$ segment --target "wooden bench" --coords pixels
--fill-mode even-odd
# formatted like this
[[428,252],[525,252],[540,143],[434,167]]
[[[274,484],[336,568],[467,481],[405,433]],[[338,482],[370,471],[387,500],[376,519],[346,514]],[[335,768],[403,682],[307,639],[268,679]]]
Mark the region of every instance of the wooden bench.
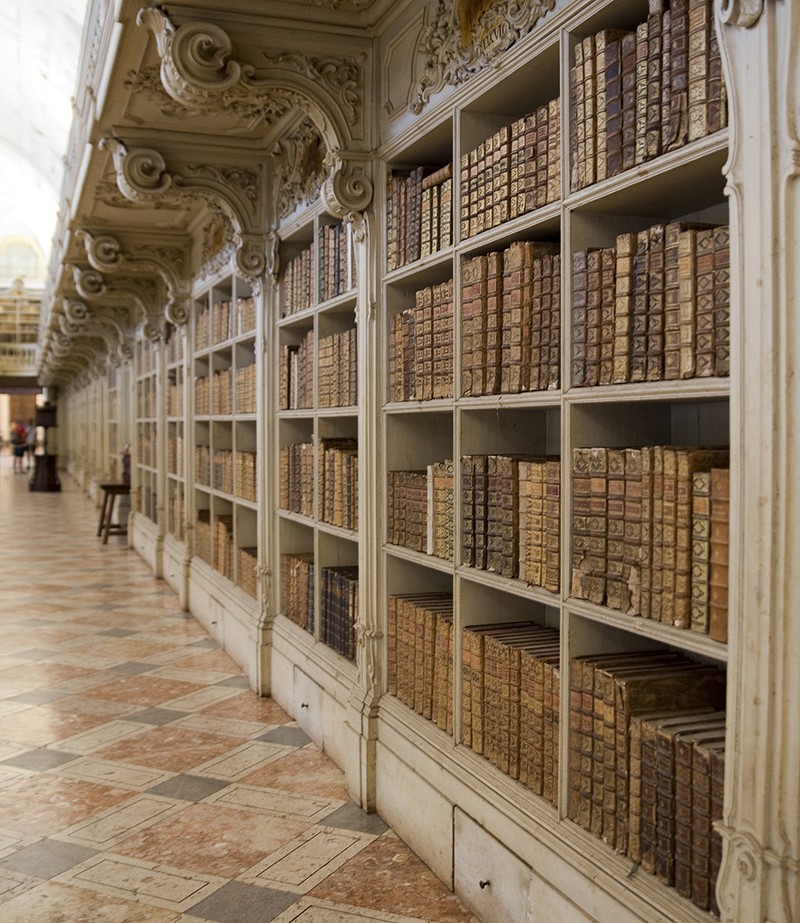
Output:
[[103,492],[103,497],[97,531],[97,536],[102,536],[102,543],[106,545],[109,535],[127,535],[127,524],[116,524],[112,522],[114,508],[116,497],[128,495],[130,491],[130,484],[120,483],[100,483],[100,487]]

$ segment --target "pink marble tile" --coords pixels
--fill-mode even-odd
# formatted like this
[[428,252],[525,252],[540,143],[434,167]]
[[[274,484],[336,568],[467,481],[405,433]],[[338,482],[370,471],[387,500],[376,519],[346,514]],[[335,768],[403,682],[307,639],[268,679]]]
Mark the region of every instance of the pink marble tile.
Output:
[[472,916],[455,896],[393,832],[386,832],[308,893],[315,897],[377,910],[390,908],[393,913],[404,914],[434,923],[469,923]]
[[86,675],[94,671],[90,668],[58,663],[50,661],[38,661],[20,665],[0,671],[0,686],[15,686],[21,690],[27,690],[54,685],[60,682]]
[[206,714],[252,721],[261,721],[269,725],[283,724],[288,723],[291,719],[281,707],[271,699],[261,698],[250,691],[244,691],[240,694],[213,705],[202,712]]
[[241,674],[241,669],[223,650],[210,650],[201,654],[194,652],[194,656],[189,656],[181,659],[177,665],[184,670],[185,668],[234,674]]
[[241,739],[166,725],[149,730],[133,737],[122,740],[93,754],[96,758],[123,762],[176,772],[185,772],[241,745]]
[[4,827],[28,834],[51,835],[96,813],[131,797],[130,791],[44,773],[39,773],[0,789],[0,815]]
[[107,715],[78,714],[66,712],[50,706],[36,706],[3,717],[0,733],[7,740],[31,746],[42,746],[69,737],[105,723],[110,719]]
[[313,748],[303,748],[293,751],[275,762],[271,763],[240,779],[242,783],[302,794],[323,796],[347,801],[349,797],[344,782],[344,774],[325,754]]
[[56,882],[50,881],[11,900],[0,908],[0,919],[5,923],[77,923],[174,923],[182,918],[180,913],[94,891]]
[[234,878],[300,835],[308,828],[309,822],[295,819],[275,818],[266,823],[261,817],[246,812],[196,803],[180,813],[113,846],[113,852],[198,873]]
[[132,676],[122,675],[110,682],[87,691],[87,695],[144,706],[153,706],[190,693],[203,687],[195,683],[171,680],[144,675]]

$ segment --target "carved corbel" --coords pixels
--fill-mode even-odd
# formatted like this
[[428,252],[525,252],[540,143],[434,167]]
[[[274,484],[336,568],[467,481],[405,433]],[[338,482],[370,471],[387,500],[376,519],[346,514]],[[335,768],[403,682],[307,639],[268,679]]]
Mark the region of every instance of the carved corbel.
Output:
[[257,284],[266,267],[262,230],[263,224],[262,208],[263,178],[259,170],[246,168],[239,165],[225,165],[206,163],[184,163],[179,170],[167,172],[166,161],[159,152],[149,148],[128,149],[121,140],[111,135],[101,140],[101,147],[111,152],[120,191],[133,202],[170,196],[178,200],[195,199],[201,202],[213,213],[220,209],[233,224],[236,252],[237,269],[253,284]]
[[722,0],[720,7],[720,16],[723,23],[746,28],[750,28],[756,24],[762,15],[764,7],[764,0]]
[[[362,211],[372,199],[372,184],[366,165],[364,114],[366,57],[327,56],[319,59],[295,50],[264,58],[264,76],[258,78],[254,64],[237,62],[233,57],[233,44],[227,33],[214,23],[188,22],[176,27],[160,7],[141,10],[136,21],[153,32],[161,62],[161,79],[166,93],[188,110],[198,112],[233,111],[249,118],[271,119],[298,107],[313,122],[328,152],[328,175],[322,195],[331,213],[340,217],[349,211]],[[146,157],[138,169],[136,181],[159,182],[158,162]]]
[[185,252],[179,247],[158,247],[154,245],[147,245],[132,253],[124,249],[120,240],[111,234],[93,235],[86,229],[79,227],[74,236],[84,245],[89,263],[98,272],[116,273],[126,271],[144,275],[156,275],[163,283],[168,293],[164,311],[167,320],[173,325],[182,326],[188,321],[190,310],[190,293],[187,285],[174,268],[185,264]]
[[339,150],[329,151],[324,159],[329,172],[321,191],[323,201],[327,210],[333,215],[341,219],[345,218],[348,214],[362,212],[371,202],[373,191],[371,179],[369,175],[370,164],[367,156],[354,154]]

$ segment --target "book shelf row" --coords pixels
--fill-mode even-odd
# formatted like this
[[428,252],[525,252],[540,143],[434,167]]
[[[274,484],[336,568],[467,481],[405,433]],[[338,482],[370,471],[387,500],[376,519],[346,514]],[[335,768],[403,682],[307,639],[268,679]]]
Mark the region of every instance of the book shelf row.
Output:
[[728,226],[691,225],[677,222],[655,225],[643,231],[618,235],[615,247],[575,252],[572,265],[572,337],[571,380],[572,386],[599,385],[718,376],[727,378],[730,368],[730,251]]
[[254,362],[250,364],[236,369],[232,367],[215,372],[211,375],[194,378],[195,410],[196,415],[224,415],[254,413],[256,406],[256,367]]
[[[666,651],[581,656],[570,661],[569,680],[570,703],[568,817],[671,887],[676,886],[676,866],[682,895],[690,898],[703,909],[713,909],[713,886],[719,866],[718,843],[712,848],[712,821],[721,819],[721,783],[725,770],[717,771],[715,784],[710,774],[710,754],[702,746],[712,740],[724,743],[725,671],[690,661],[681,654]],[[681,739],[681,762],[676,767],[676,746]],[[715,747],[719,759],[724,760],[724,750]],[[699,730],[704,737],[688,739]]]
[[256,502],[257,452],[238,451],[219,449],[212,450],[207,446],[195,446],[195,478],[197,484],[250,501]]
[[313,443],[294,444],[281,449],[280,456],[279,504],[281,509],[310,517],[314,517],[314,466],[316,457],[318,485],[318,520],[349,530],[356,530],[358,526],[358,445],[355,439],[343,438],[339,439],[321,439],[316,451]]
[[315,241],[288,259],[281,277],[280,290],[280,317],[286,317],[305,311],[313,304],[330,300],[354,289],[357,283],[352,231],[350,225],[345,223],[318,224],[315,234]]
[[359,607],[358,582],[358,568],[354,566],[323,567],[319,570],[320,588],[320,605],[319,620],[315,616],[315,566],[312,554],[281,554],[281,611],[289,619],[306,631],[313,634],[318,623],[320,641],[353,663],[356,659],[356,629]]
[[225,298],[204,306],[195,315],[195,350],[200,351],[235,338],[255,331],[256,323],[256,299],[251,295],[234,299]]
[[615,175],[717,131],[727,125],[726,93],[719,50],[713,20],[713,5],[707,0],[672,0],[668,3],[654,0],[646,20],[633,31],[606,29],[578,40],[574,49],[574,64],[570,70],[570,97],[571,189],[575,191]]
[[[357,369],[357,331],[355,327],[342,332],[319,338],[317,354],[317,406],[321,408],[350,407],[357,404],[358,396]],[[279,354],[279,399],[278,406],[280,410],[310,409],[314,407],[314,331],[308,330],[298,344],[286,344],[281,346]]]
[[572,463],[572,529],[571,596],[636,616],[709,635],[713,641],[727,642],[728,588],[729,494],[728,450],[683,449],[673,446],[648,446],[640,449],[574,448]]
[[556,98],[532,112],[502,127],[461,158],[461,186],[460,235],[462,241],[561,199],[561,101]]
[[435,170],[419,166],[412,171],[392,170],[387,181],[386,228],[387,250],[387,271],[393,270],[447,248],[452,244],[452,200],[453,194],[452,163]]

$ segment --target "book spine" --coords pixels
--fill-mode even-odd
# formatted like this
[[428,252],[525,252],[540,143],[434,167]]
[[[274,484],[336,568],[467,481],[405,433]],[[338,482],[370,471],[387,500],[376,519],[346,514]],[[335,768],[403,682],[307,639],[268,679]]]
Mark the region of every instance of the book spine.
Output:
[[657,381],[663,379],[664,359],[664,243],[665,228],[663,224],[653,225],[649,230],[648,254],[647,259],[648,285],[647,350],[646,381]]
[[660,3],[651,3],[651,11],[647,20],[647,73],[645,137],[644,151],[645,160],[653,159],[661,153],[662,77],[662,38],[663,15]]
[[636,249],[636,234],[626,233],[617,237],[615,250],[616,258],[614,286],[615,294],[614,312],[612,384],[625,383],[630,380],[631,366],[631,342],[634,287],[633,262]]
[[607,560],[606,583],[606,605],[614,610],[626,612],[630,604],[630,597],[627,583],[624,579],[624,567],[625,527],[624,523],[625,509],[625,452],[620,449],[608,449],[607,512]]
[[712,468],[710,480],[710,558],[709,581],[709,634],[712,639],[725,643],[728,637],[728,596],[730,473],[727,468]]
[[705,228],[697,231],[695,238],[696,248],[696,270],[695,287],[696,295],[695,318],[696,330],[695,351],[696,373],[697,377],[708,377],[714,374],[715,364],[715,337],[714,290],[714,230]]
[[572,275],[571,294],[572,298],[571,317],[571,383],[573,387],[581,387],[587,385],[586,364],[587,335],[588,289],[588,251],[577,251],[572,258]]
[[646,230],[636,235],[636,250],[633,257],[633,309],[631,323],[631,350],[630,381],[635,382],[643,382],[647,379],[648,356],[648,328],[649,304],[648,297],[649,287],[648,264],[649,235]]
[[705,136],[708,132],[708,90],[710,33],[713,26],[711,19],[711,4],[706,0],[689,0],[688,74],[687,88],[688,96],[688,138],[690,142]]
[[679,269],[679,246],[681,227],[678,223],[671,223],[665,226],[664,237],[664,372],[663,376],[665,380],[676,380],[680,378],[681,334]]
[[714,372],[716,376],[726,377],[730,375],[730,230],[726,224],[714,229],[713,261],[714,269]]
[[599,385],[601,347],[601,307],[603,295],[602,288],[602,250],[590,250],[587,259],[587,298],[586,321],[586,385]]

